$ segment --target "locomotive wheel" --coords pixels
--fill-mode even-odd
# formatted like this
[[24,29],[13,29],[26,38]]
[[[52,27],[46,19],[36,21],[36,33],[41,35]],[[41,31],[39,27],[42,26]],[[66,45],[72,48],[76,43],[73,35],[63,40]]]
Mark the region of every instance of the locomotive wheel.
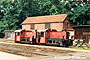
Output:
[[33,45],[33,42],[30,43]]
[[36,43],[36,39],[35,38],[31,39],[33,40],[32,43],[34,46]]
[[59,42],[57,47],[61,47],[61,42],[60,44]]
[[41,45],[39,41],[38,43],[40,45]]
[[40,46],[40,38],[38,38],[38,43]]
[[16,41],[15,41],[15,43],[20,43]]
[[59,42],[58,48],[59,47],[61,46]]
[[19,43],[24,44],[24,42],[22,41]]

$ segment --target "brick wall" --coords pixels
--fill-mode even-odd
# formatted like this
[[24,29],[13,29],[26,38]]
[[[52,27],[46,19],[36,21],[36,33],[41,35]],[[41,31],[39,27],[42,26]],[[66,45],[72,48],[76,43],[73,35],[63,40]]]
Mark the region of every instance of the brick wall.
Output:
[[62,31],[63,27],[63,23],[52,23],[50,24],[51,28],[52,29],[56,29],[58,31]]
[[[63,23],[50,23],[50,28],[52,29],[56,29],[58,31],[62,31],[63,27]],[[35,24],[35,29],[45,29],[45,24]],[[22,25],[22,29],[31,30],[30,26],[32,25],[27,24],[29,25]]]
[[[58,31],[62,31],[62,30],[67,28],[67,22],[70,23],[68,25],[68,29],[71,29],[72,28],[71,24],[72,25],[69,21],[64,21],[63,23],[50,23],[50,29],[56,29]],[[34,30],[37,29],[45,29],[45,24],[44,23],[42,24],[34,24]],[[22,29],[31,30],[32,30],[31,27],[31,25],[29,24],[27,25],[22,25]]]
[[31,26],[29,24],[27,25],[22,25],[22,29],[29,30],[30,30]]
[[35,24],[35,29],[45,29],[45,24]]

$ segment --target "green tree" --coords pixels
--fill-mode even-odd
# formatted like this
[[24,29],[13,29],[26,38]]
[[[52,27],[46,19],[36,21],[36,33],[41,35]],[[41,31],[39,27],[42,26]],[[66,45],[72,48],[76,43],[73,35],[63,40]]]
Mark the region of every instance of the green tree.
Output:
[[89,13],[90,9],[90,3],[86,1],[82,2],[80,1],[76,2],[78,1],[73,1],[69,0],[68,3],[67,3],[65,8],[67,9],[67,13],[69,16],[70,20],[72,20],[75,25],[81,25],[90,24],[88,22],[90,19],[90,11]]
[[5,29],[8,30],[14,29],[14,30],[22,27],[20,26],[22,25],[20,25],[23,20],[26,20],[24,19],[28,16],[30,16],[30,6],[29,1],[31,0],[26,1],[28,0],[17,0],[11,1],[13,0],[6,0],[8,1],[4,0],[2,3],[3,8],[4,12],[4,16],[3,16],[2,20],[6,26]]
[[88,1],[89,2],[85,1],[82,2],[80,1],[64,0],[1,0],[0,3],[0,31],[6,30],[10,30],[13,29],[11,30],[15,29],[13,30],[20,29],[21,27],[21,25],[20,25],[27,17],[36,16],[52,15],[59,14],[68,14],[69,18],[69,20],[73,21],[74,24],[77,25],[90,24],[90,2]]

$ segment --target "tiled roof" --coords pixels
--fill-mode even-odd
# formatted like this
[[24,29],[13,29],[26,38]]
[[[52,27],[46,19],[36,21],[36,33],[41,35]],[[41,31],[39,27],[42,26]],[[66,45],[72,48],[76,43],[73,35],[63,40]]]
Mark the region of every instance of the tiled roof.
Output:
[[27,17],[26,19],[22,24],[37,23],[45,23],[58,22],[63,22],[67,16],[67,14],[58,14],[60,15],[55,15],[43,16],[31,17]]

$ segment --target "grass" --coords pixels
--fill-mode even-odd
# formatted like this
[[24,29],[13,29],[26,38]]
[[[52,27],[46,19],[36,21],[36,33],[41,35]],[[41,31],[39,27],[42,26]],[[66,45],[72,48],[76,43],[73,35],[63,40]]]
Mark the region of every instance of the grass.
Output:
[[85,46],[81,47],[71,47],[74,49],[85,50],[90,50],[90,48],[89,48]]

